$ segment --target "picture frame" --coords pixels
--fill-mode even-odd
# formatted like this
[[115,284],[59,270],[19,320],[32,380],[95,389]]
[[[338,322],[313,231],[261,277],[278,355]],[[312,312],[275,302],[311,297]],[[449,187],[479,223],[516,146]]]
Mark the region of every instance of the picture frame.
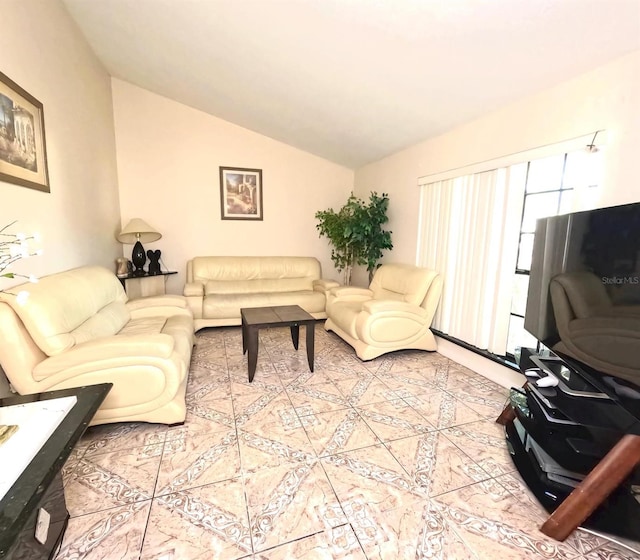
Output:
[[262,170],[236,167],[228,167],[220,166],[220,186],[221,220],[250,220],[259,221],[263,220],[263,193]]
[[4,74],[0,72],[0,181],[11,183],[49,193],[50,189],[47,163],[43,106],[44,105]]

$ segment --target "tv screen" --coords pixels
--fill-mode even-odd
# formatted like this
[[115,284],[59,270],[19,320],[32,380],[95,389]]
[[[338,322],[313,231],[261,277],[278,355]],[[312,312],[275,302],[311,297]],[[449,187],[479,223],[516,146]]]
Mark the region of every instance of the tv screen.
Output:
[[576,361],[592,370],[640,385],[640,203],[624,205],[551,217],[538,220],[535,235],[524,328],[558,355]]

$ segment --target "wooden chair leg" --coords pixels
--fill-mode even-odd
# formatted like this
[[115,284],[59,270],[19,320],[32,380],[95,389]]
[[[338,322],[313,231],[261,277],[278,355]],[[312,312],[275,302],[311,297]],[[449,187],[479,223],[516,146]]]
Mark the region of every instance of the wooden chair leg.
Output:
[[499,416],[496,420],[496,424],[497,423],[504,426],[515,419],[516,415],[513,407],[509,404],[507,404]]
[[620,484],[640,462],[640,436],[627,434],[618,442],[579,485],[572,492],[553,513],[542,526],[540,530],[546,535],[560,541],[565,540]]

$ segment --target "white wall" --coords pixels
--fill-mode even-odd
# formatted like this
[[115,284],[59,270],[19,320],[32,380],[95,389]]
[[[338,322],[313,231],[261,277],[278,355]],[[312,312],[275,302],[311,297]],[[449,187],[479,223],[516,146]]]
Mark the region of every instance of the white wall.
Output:
[[[330,259],[330,249],[325,240],[317,237],[315,211],[344,204],[353,185],[353,171],[117,79],[112,79],[122,224],[134,217],[141,217],[163,234],[162,240],[145,245],[145,249],[161,249],[165,266],[180,273],[169,278],[166,291],[181,294],[185,279],[186,260],[199,255],[262,255],[315,256],[320,260],[325,278],[338,278]],[[262,169],[264,193],[263,221],[221,221],[219,179],[219,165]],[[123,254],[130,259],[132,247],[125,244]]]
[[[640,174],[638,155],[640,148],[640,51],[636,51],[585,74],[459,127],[443,135],[413,146],[386,158],[356,170],[354,192],[363,198],[372,190],[388,192],[390,196],[390,228],[393,232],[394,249],[384,260],[414,263],[417,243],[419,193],[417,177],[441,172],[577,137],[598,129],[607,129],[604,181],[599,206],[607,206],[640,200]],[[354,276],[359,284],[367,282],[362,270]]]
[[[119,210],[110,78],[97,60],[60,2],[49,0],[4,0],[0,12],[0,70],[43,104],[51,193],[45,193],[1,181],[0,226],[18,220],[15,231],[39,232],[42,237],[43,256],[16,263],[13,271],[43,275],[90,263],[101,264],[113,269],[115,258],[122,250],[113,237],[113,231],[119,220]],[[6,287],[13,282],[0,279],[0,288]]]
[[386,259],[414,263],[417,243],[419,189],[417,185],[418,177],[441,172],[581,136],[593,130],[606,129],[608,143],[605,154],[605,176],[600,205],[605,206],[640,200],[640,174],[637,155],[640,148],[640,50],[604,66],[459,127],[448,133],[413,146],[356,170],[354,192],[363,198],[372,190],[388,192],[390,196],[390,227],[393,231],[394,250]]

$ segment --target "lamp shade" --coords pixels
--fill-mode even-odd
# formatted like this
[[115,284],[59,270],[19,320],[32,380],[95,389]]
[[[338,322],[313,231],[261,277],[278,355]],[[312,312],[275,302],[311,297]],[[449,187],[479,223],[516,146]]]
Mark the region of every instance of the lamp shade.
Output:
[[132,218],[129,222],[116,237],[119,242],[127,244],[133,244],[137,241],[145,243],[153,242],[158,240],[163,236],[143,220],[138,218]]

